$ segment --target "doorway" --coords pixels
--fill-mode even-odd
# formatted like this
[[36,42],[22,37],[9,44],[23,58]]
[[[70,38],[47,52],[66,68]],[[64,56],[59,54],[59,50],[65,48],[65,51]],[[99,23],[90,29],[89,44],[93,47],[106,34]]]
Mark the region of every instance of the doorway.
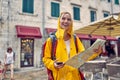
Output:
[[34,39],[25,38],[21,38],[21,48],[20,59],[21,67],[32,67],[34,63],[33,64],[34,60]]

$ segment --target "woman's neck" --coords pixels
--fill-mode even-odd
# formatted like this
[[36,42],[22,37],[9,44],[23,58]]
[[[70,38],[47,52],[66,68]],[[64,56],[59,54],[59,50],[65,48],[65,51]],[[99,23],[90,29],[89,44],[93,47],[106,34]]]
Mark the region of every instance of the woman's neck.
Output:
[[64,36],[64,40],[66,41],[70,39],[70,35],[67,33],[65,33]]

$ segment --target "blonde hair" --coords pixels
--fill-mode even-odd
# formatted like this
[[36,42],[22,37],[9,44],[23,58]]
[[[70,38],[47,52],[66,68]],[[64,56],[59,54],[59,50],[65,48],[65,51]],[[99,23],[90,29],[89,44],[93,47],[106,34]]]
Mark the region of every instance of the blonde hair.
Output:
[[[65,14],[69,14],[70,16],[72,15],[68,12],[62,12],[60,16],[60,17]],[[71,18],[72,18],[72,17],[71,16]]]

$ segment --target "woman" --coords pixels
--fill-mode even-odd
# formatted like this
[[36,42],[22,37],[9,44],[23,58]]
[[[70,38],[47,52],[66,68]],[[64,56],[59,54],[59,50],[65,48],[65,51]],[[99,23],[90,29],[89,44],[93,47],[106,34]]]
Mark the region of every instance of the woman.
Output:
[[[44,51],[44,56],[42,60],[43,60],[43,62],[47,68],[51,70],[53,75],[54,80],[83,80],[83,76],[81,75],[80,74],[79,70],[75,68],[64,64],[64,62],[65,62],[70,58],[76,55],[76,54],[81,52],[84,51],[84,47],[83,45],[77,36],[76,35],[77,45],[77,49],[78,47],[77,51],[76,49],[73,33],[73,23],[71,15],[69,12],[63,12],[60,16],[58,20],[58,25],[57,30],[55,34],[57,39],[56,51],[55,51],[56,53],[55,54],[56,60],[52,60],[51,57],[51,49],[52,51],[51,47],[52,45],[51,38],[49,38],[47,39]],[[92,59],[92,58],[93,57],[89,58]]]
[[109,42],[111,41],[107,41],[105,44],[105,49],[107,53],[108,57],[114,57],[115,55],[114,46]]
[[5,55],[5,58],[4,63],[5,61],[4,66],[4,70],[3,75],[4,73],[4,79],[6,77],[6,73],[8,66],[10,66],[11,74],[11,80],[15,80],[13,78],[14,68],[14,64],[13,66],[15,58],[14,55],[14,53],[11,47],[9,47],[8,46],[7,51]]
[[0,80],[3,80],[3,65],[1,60],[0,63]]
[[[76,69],[72,67],[66,65],[63,63],[65,62],[70,58],[75,55],[76,55],[77,52],[76,51],[75,42],[74,44],[73,28],[72,20],[71,16],[69,12],[63,12],[60,17],[58,21],[58,28],[55,34],[57,39],[56,55],[56,60],[52,60],[51,57],[51,40],[49,37],[47,40],[45,48],[45,53],[43,59],[43,61],[46,67],[52,71],[54,80],[69,80],[67,79],[72,80],[82,80],[79,74],[79,73],[78,69]],[[84,48],[82,44],[79,40],[77,36],[78,52],[80,52],[84,51]],[[59,62],[63,62],[62,64],[56,64]]]

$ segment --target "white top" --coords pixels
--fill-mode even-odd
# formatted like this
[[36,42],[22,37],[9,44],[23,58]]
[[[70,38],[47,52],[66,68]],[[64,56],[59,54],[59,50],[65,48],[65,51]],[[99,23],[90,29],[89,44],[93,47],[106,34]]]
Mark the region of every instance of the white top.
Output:
[[13,64],[14,62],[14,53],[12,52],[10,53],[6,52],[6,62],[4,63],[9,64]]
[[70,40],[66,40],[68,41],[65,41],[66,47],[68,54],[69,56],[70,52]]

